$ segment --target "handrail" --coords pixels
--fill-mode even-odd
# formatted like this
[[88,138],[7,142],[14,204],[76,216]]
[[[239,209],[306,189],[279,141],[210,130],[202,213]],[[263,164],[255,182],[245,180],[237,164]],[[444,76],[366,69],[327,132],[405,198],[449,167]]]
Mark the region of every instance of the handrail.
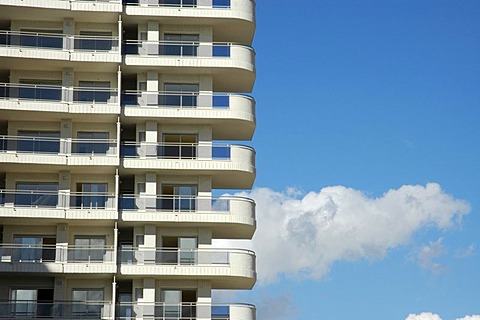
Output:
[[55,33],[35,32],[31,31],[11,30],[0,30],[0,36],[1,34],[10,35],[24,35],[42,37],[54,37],[63,38],[84,39],[88,39],[111,40],[117,40],[120,38],[117,36],[105,36],[85,35],[81,35],[77,34],[71,35],[72,34]]
[[205,45],[216,46],[221,46],[240,47],[244,47],[254,51],[254,48],[251,46],[239,43],[233,42],[215,42],[193,41],[186,41],[164,40],[137,40],[127,39],[122,42],[129,44],[155,43],[169,45],[174,45],[197,46]]

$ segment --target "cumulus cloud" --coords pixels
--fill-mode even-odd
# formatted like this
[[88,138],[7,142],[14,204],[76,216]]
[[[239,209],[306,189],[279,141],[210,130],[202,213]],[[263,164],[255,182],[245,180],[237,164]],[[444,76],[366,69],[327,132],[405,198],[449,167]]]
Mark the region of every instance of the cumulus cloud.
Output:
[[[258,188],[249,193],[241,193],[240,195],[252,197],[257,202],[257,214],[258,228],[250,247],[248,242],[233,245],[253,248],[257,253],[257,269],[260,283],[274,282],[280,275],[291,277],[301,277],[311,279],[320,279],[326,275],[333,262],[341,260],[376,259],[384,257],[390,249],[406,244],[417,230],[426,227],[444,229],[454,226],[470,209],[468,204],[443,192],[438,184],[430,183],[424,186],[416,185],[405,185],[397,189],[389,190],[379,198],[372,198],[357,190],[341,186],[326,187],[317,192],[309,192],[303,196],[291,189],[284,192],[277,192],[267,188]],[[223,240],[218,245],[232,245],[229,241]]]
[[266,294],[263,295],[260,301],[256,302],[257,311],[257,315],[258,319],[292,320],[296,318],[296,309],[292,297],[289,293],[284,293],[274,296]]
[[434,242],[431,241],[429,244],[423,245],[420,249],[416,254],[416,259],[418,263],[421,268],[430,270],[434,272],[438,272],[442,271],[442,266],[438,263],[434,262],[434,260],[442,255],[446,250],[442,244],[442,238],[441,238]]
[[440,316],[439,315],[428,312],[424,312],[420,314],[409,314],[405,320],[441,320]]
[[468,315],[462,318],[458,318],[455,320],[480,320],[480,315]]

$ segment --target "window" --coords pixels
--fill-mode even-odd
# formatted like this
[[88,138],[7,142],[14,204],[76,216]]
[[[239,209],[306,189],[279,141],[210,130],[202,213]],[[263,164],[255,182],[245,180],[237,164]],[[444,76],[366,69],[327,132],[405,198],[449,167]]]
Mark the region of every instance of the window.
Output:
[[106,251],[105,244],[106,242],[105,237],[76,237],[74,240],[75,249],[74,250],[74,261],[79,262],[103,262]]
[[191,159],[196,158],[197,152],[197,145],[198,139],[197,135],[193,134],[164,134],[163,139],[164,145],[159,147],[158,153],[160,157],[168,158],[181,159]]
[[15,98],[33,100],[45,100],[62,101],[62,80],[38,79],[19,79],[20,86],[18,88],[18,93],[14,91],[17,88],[12,88],[10,93],[10,97]]
[[112,32],[108,31],[81,31],[80,36],[75,39],[75,43],[74,45],[75,49],[93,51],[111,51],[113,42],[112,37]]
[[188,319],[196,317],[196,308],[195,303],[197,299],[197,295],[195,290],[175,290],[169,289],[167,290],[162,290],[162,300],[164,304],[162,308],[157,312],[156,316],[161,317],[165,319],[171,319],[186,318]]
[[17,318],[18,317],[38,318],[51,317],[53,308],[53,300],[54,290],[51,288],[15,288],[10,291],[11,310],[10,311],[13,316]]
[[58,183],[54,182],[17,182],[16,186],[15,203],[16,206],[43,207],[56,207],[58,203]]
[[79,88],[75,90],[74,95],[74,101],[85,102],[105,103],[109,102],[111,97],[110,82],[106,81],[79,81]]
[[108,187],[108,183],[78,183],[77,186],[77,190],[78,194],[76,200],[76,206],[79,208],[84,208],[97,209],[106,207],[108,195],[107,196]]
[[60,136],[60,132],[56,131],[19,131],[18,136],[20,137],[17,142],[17,151],[22,152],[31,152],[35,153],[39,152],[44,153],[58,153],[60,149],[60,142],[59,140]]
[[56,241],[54,237],[30,236],[14,236],[14,248],[13,253],[12,260],[18,262],[50,262],[55,261],[55,247]]
[[197,4],[197,0],[159,0],[159,5],[177,7],[181,7],[179,6],[188,7],[195,7]]
[[74,152],[81,154],[107,154],[109,147],[109,141],[108,143],[109,136],[109,132],[78,132],[76,137],[80,140],[75,142],[73,148]]
[[164,88],[165,93],[160,96],[160,105],[180,107],[196,107],[199,90],[199,84],[183,84],[165,83]]
[[102,318],[102,309],[104,305],[104,289],[72,289],[72,298],[73,302],[72,311],[74,316],[84,316],[84,317],[100,319]]
[[163,210],[180,211],[187,211],[187,212],[196,210],[196,206],[197,186],[193,185],[162,185],[162,194],[161,203],[158,207]]
[[63,38],[62,34],[63,30],[39,29],[22,29],[21,31],[26,33],[17,36],[19,40],[12,39],[13,44],[17,43],[21,46],[26,47],[37,47],[41,48],[62,49],[63,47]]
[[188,56],[197,56],[198,52],[199,40],[199,34],[165,34],[164,38],[165,44],[160,47],[160,54],[165,55]]

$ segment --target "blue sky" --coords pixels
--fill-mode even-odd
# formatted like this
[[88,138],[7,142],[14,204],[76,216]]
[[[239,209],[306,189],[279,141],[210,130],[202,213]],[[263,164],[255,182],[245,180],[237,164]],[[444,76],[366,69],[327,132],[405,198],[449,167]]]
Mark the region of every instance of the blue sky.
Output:
[[[302,319],[406,319],[409,314],[433,313],[445,320],[453,320],[480,313],[479,295],[480,277],[480,0],[257,0],[257,29],[254,44],[257,54],[257,79],[253,94],[257,101],[257,130],[252,144],[257,150],[257,177],[254,191],[249,194],[257,200],[258,232],[274,232],[295,244],[282,251],[267,242],[276,238],[257,234],[253,246],[258,256],[259,280],[253,292],[243,292],[235,298],[257,303],[259,320]],[[284,259],[269,268],[264,262],[276,253]],[[412,207],[406,198],[414,198],[416,205]],[[275,224],[276,216],[285,224]],[[271,209],[275,201],[282,205]],[[380,215],[379,225],[374,221]]]

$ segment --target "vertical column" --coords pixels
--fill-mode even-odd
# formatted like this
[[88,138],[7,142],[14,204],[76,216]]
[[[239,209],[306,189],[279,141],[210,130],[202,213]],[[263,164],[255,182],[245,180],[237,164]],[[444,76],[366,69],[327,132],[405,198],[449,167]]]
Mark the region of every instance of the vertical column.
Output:
[[54,280],[55,281],[54,286],[54,301],[59,301],[61,302],[57,302],[53,309],[53,313],[52,313],[54,318],[63,318],[64,315],[68,315],[70,306],[63,303],[61,301],[65,301],[67,296],[67,281],[65,276],[56,276]]
[[70,187],[71,179],[71,175],[69,171],[63,171],[63,170],[59,172],[58,199],[58,205],[66,209],[70,208],[70,200],[71,192]]
[[59,223],[61,224],[57,224],[56,243],[56,256],[55,261],[58,263],[64,263],[68,262],[68,243],[69,231],[69,227],[67,223]]
[[207,320],[211,319],[211,307],[212,303],[211,292],[211,286],[210,281],[206,280],[198,280],[198,287],[197,296],[198,294],[197,303],[197,320]]
[[199,140],[198,155],[197,155],[199,159],[212,159],[213,152],[212,151],[212,131],[211,126],[201,126],[199,129]]
[[74,39],[73,35],[75,34],[75,23],[73,18],[65,18],[63,22],[63,33],[65,36],[63,45],[63,49],[72,52],[74,49]]
[[60,154],[70,155],[72,152],[72,120],[70,119],[62,119],[61,121],[60,136],[61,140],[60,147]]
[[154,317],[155,315],[155,279],[153,278],[147,278],[143,279],[143,301],[144,305],[143,312],[143,318],[145,319],[149,319]]
[[159,24],[158,20],[154,20],[152,21],[148,21],[147,24],[147,54],[150,55],[158,55],[159,53],[159,42],[160,38],[159,31]]
[[151,156],[156,157],[157,155],[157,151],[158,143],[157,145],[158,135],[157,122],[155,121],[146,121],[145,128],[145,141],[147,150],[146,151],[146,157]]
[[158,72],[156,71],[148,71],[147,74],[147,93],[143,93],[146,95],[145,99],[147,105],[158,106],[158,101],[159,81]]
[[74,77],[73,69],[71,68],[66,68],[62,70],[62,101],[64,102],[71,103],[74,101],[74,97],[73,93]]
[[145,176],[145,203],[146,209],[151,209],[155,210],[157,206],[156,204],[157,198],[156,200],[157,188],[157,178],[156,173],[152,172],[147,172]]
[[212,202],[216,200],[212,200],[212,194],[211,190],[212,182],[211,176],[200,176],[199,178],[198,191],[198,203],[197,210],[201,212],[210,212],[212,209]]

